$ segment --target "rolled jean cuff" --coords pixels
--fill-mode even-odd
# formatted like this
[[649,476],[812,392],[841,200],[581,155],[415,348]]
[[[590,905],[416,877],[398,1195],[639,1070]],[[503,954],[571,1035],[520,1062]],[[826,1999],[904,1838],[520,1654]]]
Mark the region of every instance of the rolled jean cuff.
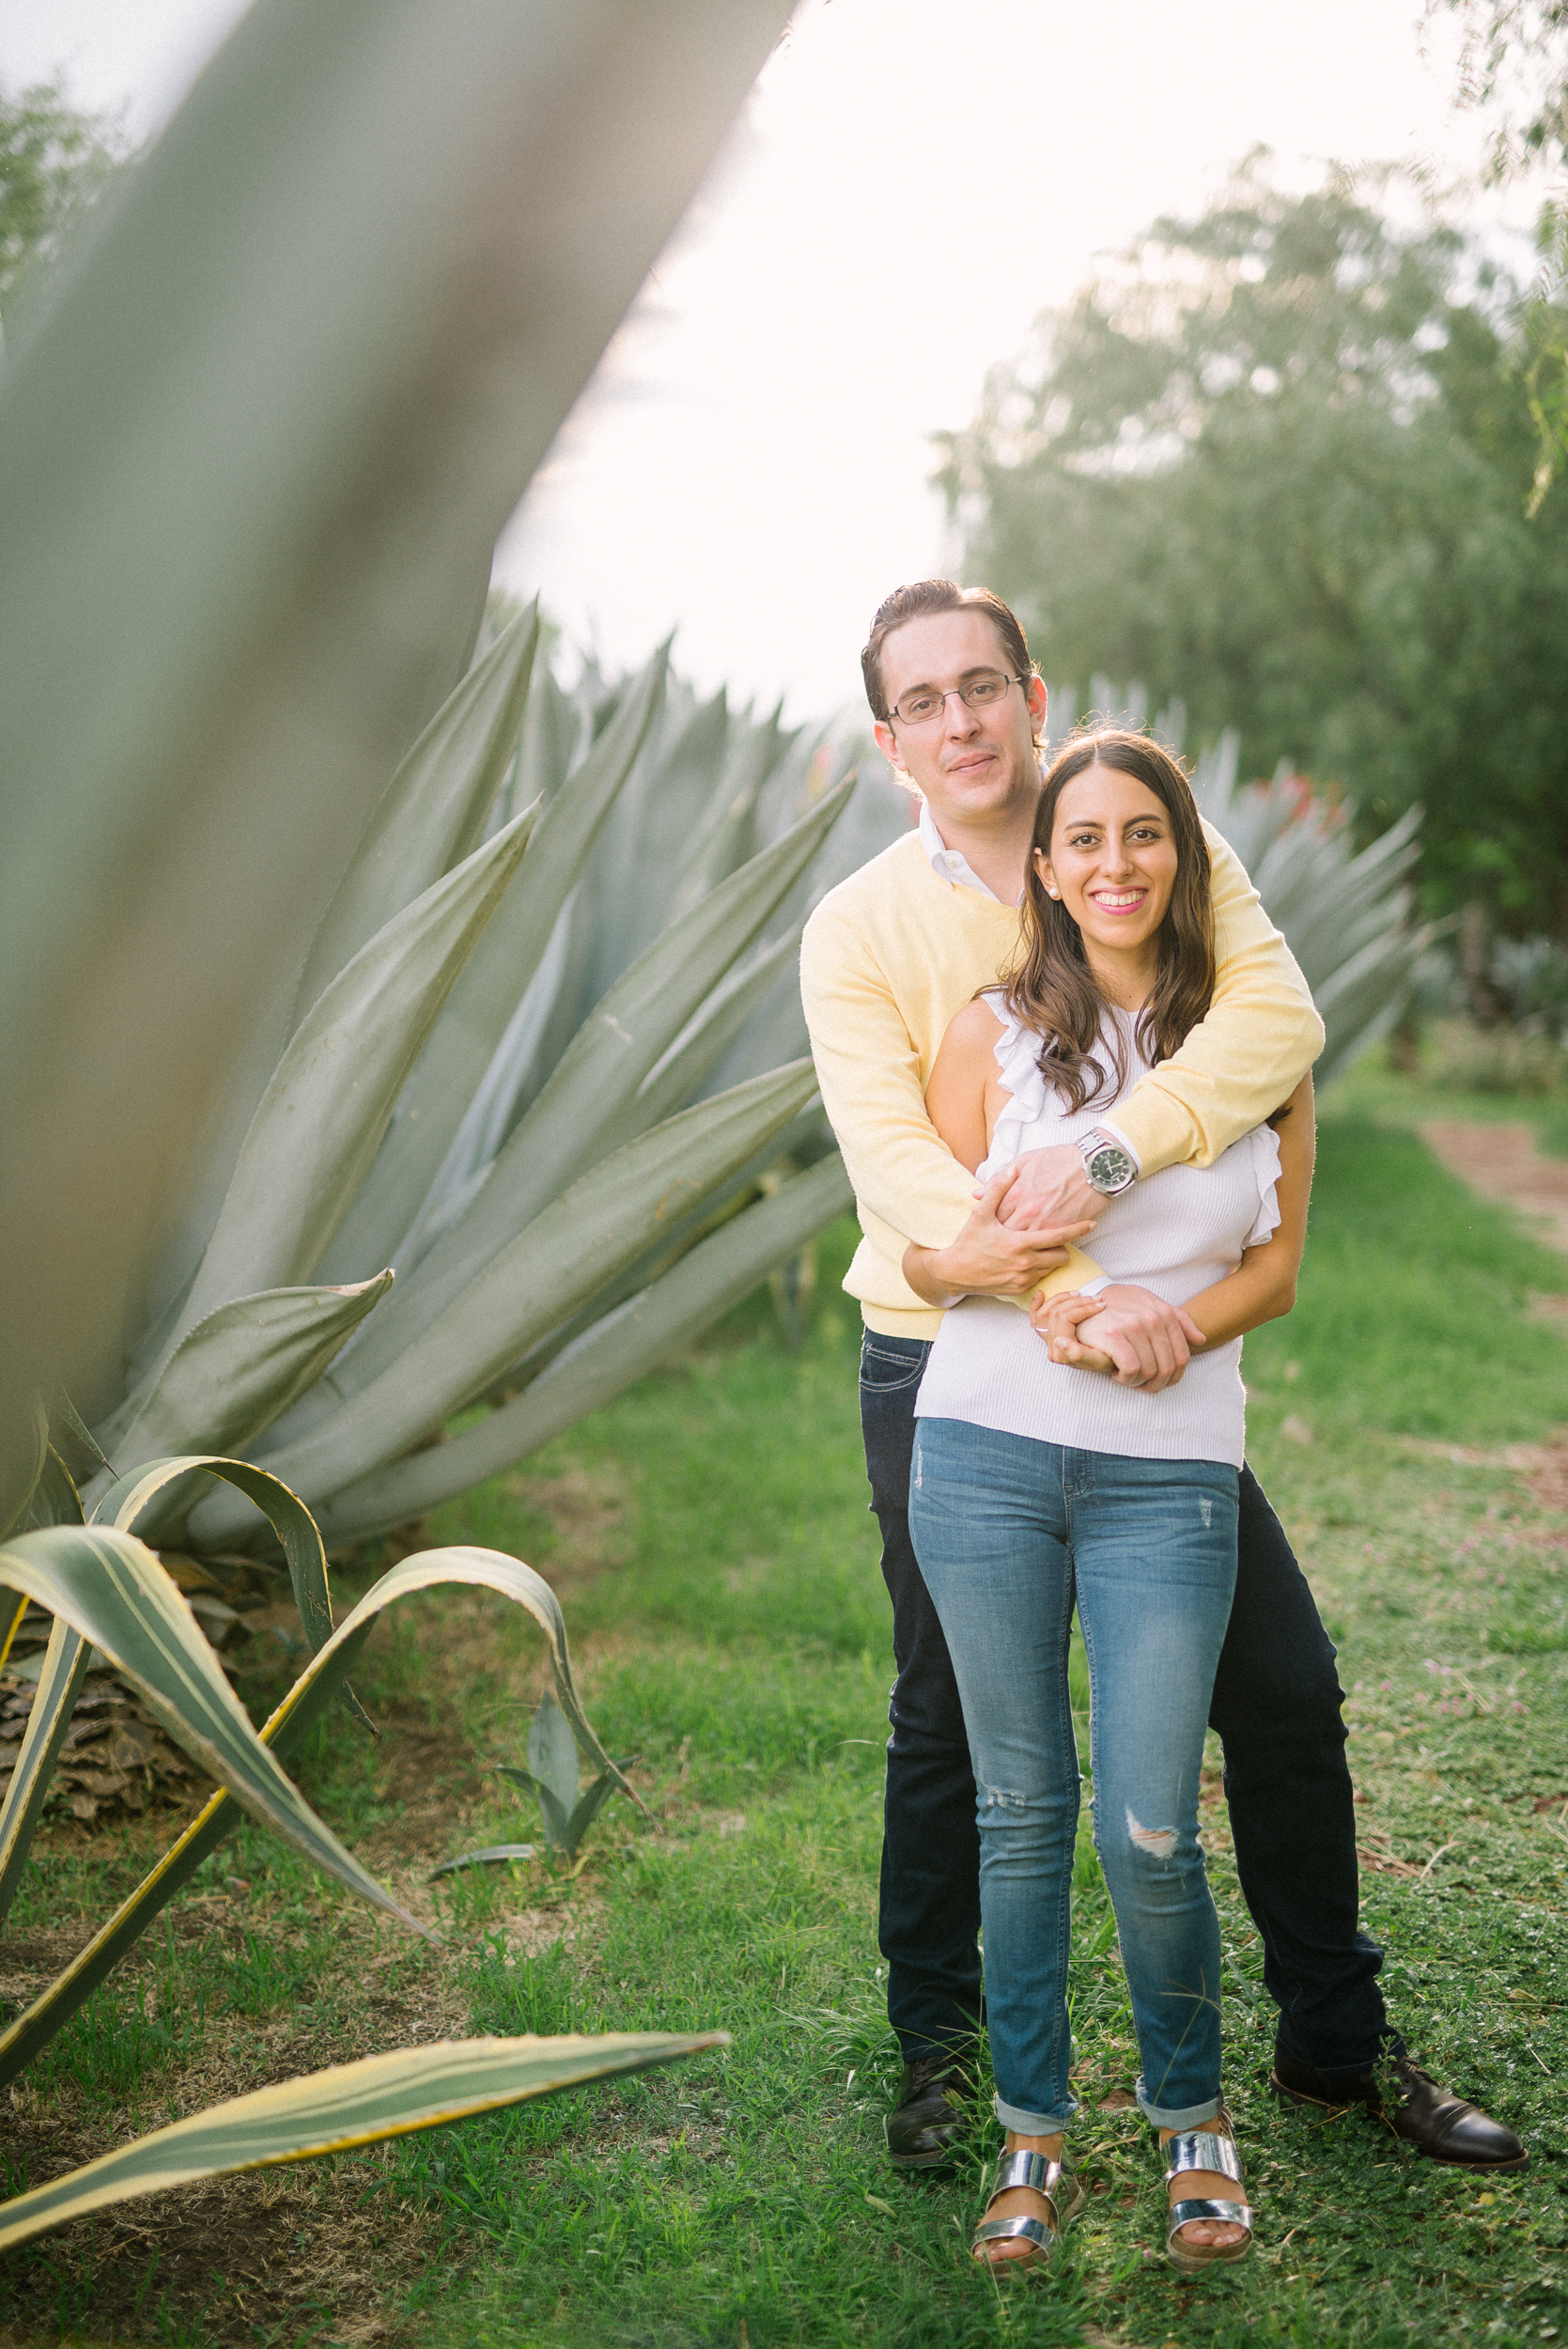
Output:
[[1063,2111],[1056,2115],[1043,2115],[1007,2105],[998,2094],[992,2099],[995,2116],[1003,2128],[1021,2135],[1033,2136],[1049,2136],[1065,2131],[1079,2109],[1076,2099],[1069,2099]]
[[1147,2098],[1144,2081],[1140,2077],[1135,2090],[1138,2105],[1145,2119],[1155,2127],[1181,2131],[1196,2130],[1214,2118],[1222,2110],[1223,2099],[1218,2092],[1213,2098],[1188,2108],[1162,2108],[1153,2105]]

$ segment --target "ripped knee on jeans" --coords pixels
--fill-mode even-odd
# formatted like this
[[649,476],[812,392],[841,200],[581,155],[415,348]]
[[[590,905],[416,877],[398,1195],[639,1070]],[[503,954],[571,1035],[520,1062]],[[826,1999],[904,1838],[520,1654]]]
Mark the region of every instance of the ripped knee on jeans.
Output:
[[1128,1836],[1135,1848],[1154,1859],[1167,1860],[1173,1857],[1179,1842],[1178,1831],[1172,1828],[1149,1828],[1141,1824],[1128,1805],[1126,1814]]

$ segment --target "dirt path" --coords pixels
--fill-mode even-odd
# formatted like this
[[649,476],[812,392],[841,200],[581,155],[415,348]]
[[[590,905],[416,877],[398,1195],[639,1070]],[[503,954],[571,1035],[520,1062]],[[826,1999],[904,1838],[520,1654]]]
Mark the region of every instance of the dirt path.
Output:
[[1438,1121],[1421,1125],[1419,1131],[1444,1166],[1463,1179],[1483,1198],[1502,1202],[1541,1221],[1540,1238],[1545,1243],[1568,1254],[1568,1160],[1545,1158],[1538,1151],[1532,1128],[1525,1124],[1489,1124]]

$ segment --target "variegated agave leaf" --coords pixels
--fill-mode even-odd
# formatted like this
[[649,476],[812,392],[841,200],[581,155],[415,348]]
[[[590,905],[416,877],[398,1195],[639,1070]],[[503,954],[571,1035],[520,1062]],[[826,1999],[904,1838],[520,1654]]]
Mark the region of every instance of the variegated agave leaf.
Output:
[[95,1525],[53,1528],[9,1536],[0,1553],[0,1584],[27,1595],[82,1639],[95,1644],[138,1691],[166,1734],[254,1816],[346,1885],[422,1933],[416,1920],[355,1860],[300,1795],[252,1727],[186,1601],[151,1549],[122,1531]]
[[142,2195],[203,2179],[313,2158],[424,2130],[605,2077],[625,2075],[730,2044],[726,2032],[469,2040],[375,2056],[252,2092],[170,2125],[0,2206],[0,2251],[48,2229]]
[[[422,1552],[392,1569],[366,1594],[312,1661],[259,1733],[258,1743],[286,1755],[296,1748],[331,1704],[380,1613],[410,1594],[448,1585],[490,1588],[524,1607],[546,1634],[557,1698],[579,1743],[609,1779],[645,1813],[646,1807],[603,1748],[586,1717],[573,1674],[564,1618],[553,1591],[531,1567],[500,1553],[469,1547]],[[0,2034],[0,2087],[18,2076],[71,2016],[207,1857],[239,1823],[241,1802],[225,1786],[51,1986]],[[5,1579],[6,1551],[0,1551],[0,1581]]]

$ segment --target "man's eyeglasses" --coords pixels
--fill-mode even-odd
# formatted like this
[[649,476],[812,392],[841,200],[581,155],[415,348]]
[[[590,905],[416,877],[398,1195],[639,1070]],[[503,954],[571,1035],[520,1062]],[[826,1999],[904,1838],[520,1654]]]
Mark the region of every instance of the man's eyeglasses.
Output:
[[1028,685],[1023,677],[986,674],[942,694],[926,689],[908,695],[892,708],[889,716],[912,728],[933,723],[944,709],[946,700],[955,693],[970,709],[979,710],[994,706],[1004,697],[1012,684]]

